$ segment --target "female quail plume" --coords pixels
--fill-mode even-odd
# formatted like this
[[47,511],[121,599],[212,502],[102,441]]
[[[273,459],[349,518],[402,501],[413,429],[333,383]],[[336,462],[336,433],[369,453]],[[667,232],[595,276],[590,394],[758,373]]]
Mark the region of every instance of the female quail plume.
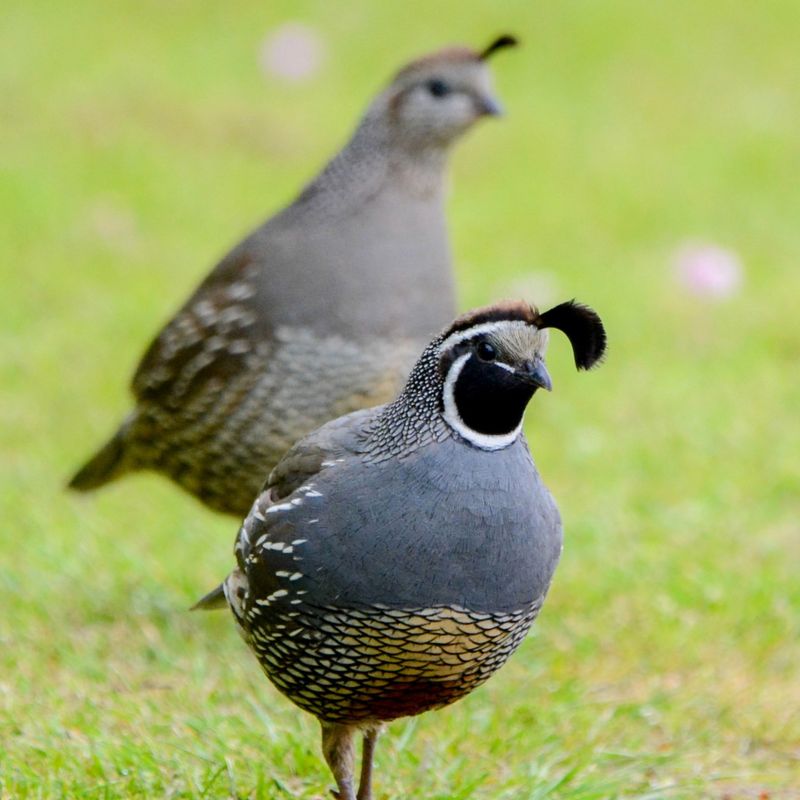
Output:
[[420,346],[454,314],[454,291],[444,209],[444,174],[449,147],[481,117],[499,113],[486,60],[496,50],[515,43],[505,35],[480,52],[461,47],[447,48],[408,64],[372,102],[349,142],[289,206],[258,228],[226,256],[155,339],[141,361],[131,384],[137,404],[113,437],[71,480],[70,487],[84,491],[94,489],[126,472],[145,468],[161,471],[215,510],[245,515],[269,471],[291,443],[331,418],[390,399],[399,389]]
[[386,721],[444,706],[466,695],[498,669],[520,643],[541,608],[561,552],[562,528],[557,507],[538,475],[522,431],[523,412],[537,388],[552,388],[543,360],[550,326],[562,330],[571,342],[578,369],[589,369],[605,354],[605,331],[595,311],[570,301],[541,314],[520,301],[480,309],[460,317],[424,350],[399,397],[392,403],[335,419],[297,443],[278,463],[239,531],[235,546],[237,568],[196,607],[214,608],[227,602],[244,637],[272,683],[293,702],[321,720],[323,751],[343,800],[354,800],[354,738],[361,731],[364,741],[358,800],[369,800],[373,749],[378,731]]

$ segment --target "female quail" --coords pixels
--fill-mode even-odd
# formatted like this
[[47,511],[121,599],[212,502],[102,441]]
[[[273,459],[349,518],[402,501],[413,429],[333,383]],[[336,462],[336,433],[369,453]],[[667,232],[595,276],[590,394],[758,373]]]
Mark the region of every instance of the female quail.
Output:
[[94,489],[128,471],[148,468],[164,473],[215,510],[245,515],[271,467],[292,443],[331,418],[392,399],[410,370],[415,352],[454,314],[454,292],[444,210],[444,173],[448,148],[481,117],[499,113],[486,60],[492,52],[515,42],[503,36],[481,53],[465,48],[447,48],[405,66],[371,104],[350,141],[292,203],[236,246],[217,266],[148,348],[131,383],[136,405],[112,439],[74,476],[69,486],[82,491]]
[[343,800],[354,800],[353,753],[356,732],[365,735],[358,800],[370,799],[371,759],[377,733],[383,722],[443,706],[464,696],[494,673],[519,645],[542,606],[561,551],[562,531],[558,509],[537,473],[522,431],[523,411],[537,388],[552,388],[543,360],[550,326],[562,330],[570,340],[578,369],[593,367],[605,352],[605,332],[596,312],[570,301],[541,314],[519,301],[492,306],[461,316],[423,351],[398,399],[388,405],[356,412],[332,421],[299,442],[281,459],[241,527],[234,547],[238,567],[197,606],[209,609],[228,602],[243,635],[272,683],[294,703],[320,718],[324,753]]

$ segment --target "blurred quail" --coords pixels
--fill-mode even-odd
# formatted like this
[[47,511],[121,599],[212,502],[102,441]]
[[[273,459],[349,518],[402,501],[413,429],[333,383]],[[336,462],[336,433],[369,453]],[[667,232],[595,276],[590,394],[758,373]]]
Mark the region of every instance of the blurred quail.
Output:
[[554,501],[538,475],[522,431],[523,411],[537,388],[552,388],[543,360],[549,326],[563,330],[571,342],[578,369],[588,369],[603,356],[606,338],[600,318],[590,309],[570,301],[541,314],[525,303],[508,303],[477,310],[460,317],[424,350],[399,397],[393,403],[335,419],[296,444],[279,462],[239,531],[234,550],[238,567],[197,606],[210,609],[228,602],[242,633],[270,680],[294,703],[320,718],[323,750],[343,800],[353,800],[354,737],[365,734],[358,800],[370,799],[371,758],[377,734],[382,722],[444,706],[466,695],[498,669],[520,643],[541,608],[561,552],[562,526]]
[[506,35],[481,52],[461,47],[447,48],[408,64],[372,102],[349,142],[291,204],[244,239],[217,266],[151,344],[131,382],[137,405],[110,441],[71,479],[72,489],[92,490],[128,471],[148,468],[164,473],[215,510],[245,515],[271,467],[292,443],[331,418],[392,399],[401,386],[420,347],[454,315],[454,293],[444,209],[444,177],[448,148],[482,116],[499,114],[486,61],[493,52],[516,42]]

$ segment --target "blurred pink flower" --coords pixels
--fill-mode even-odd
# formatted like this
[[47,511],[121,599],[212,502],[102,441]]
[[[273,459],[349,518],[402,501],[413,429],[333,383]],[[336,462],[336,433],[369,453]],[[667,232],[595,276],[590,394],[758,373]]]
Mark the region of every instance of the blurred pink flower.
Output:
[[688,242],[679,248],[672,259],[676,278],[690,293],[700,297],[715,299],[725,299],[738,293],[743,283],[743,269],[741,261],[737,253],[714,244],[701,242]]
[[320,69],[325,57],[325,46],[319,34],[308,25],[298,22],[288,22],[277,27],[265,37],[259,49],[258,61],[263,73],[289,81],[297,82],[309,79]]

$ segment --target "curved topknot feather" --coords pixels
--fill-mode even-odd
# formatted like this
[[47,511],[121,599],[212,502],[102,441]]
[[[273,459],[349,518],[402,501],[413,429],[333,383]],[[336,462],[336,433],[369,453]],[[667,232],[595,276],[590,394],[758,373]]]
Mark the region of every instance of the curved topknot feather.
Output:
[[487,59],[499,50],[511,47],[515,47],[519,45],[519,41],[515,36],[508,34],[503,34],[490,43],[479,55],[480,60],[485,60]]
[[579,303],[573,299],[557,306],[541,314],[534,322],[539,328],[554,328],[562,331],[570,341],[573,351],[576,367],[584,370],[589,369],[601,361],[606,351],[606,333],[602,322],[598,314],[588,306]]

